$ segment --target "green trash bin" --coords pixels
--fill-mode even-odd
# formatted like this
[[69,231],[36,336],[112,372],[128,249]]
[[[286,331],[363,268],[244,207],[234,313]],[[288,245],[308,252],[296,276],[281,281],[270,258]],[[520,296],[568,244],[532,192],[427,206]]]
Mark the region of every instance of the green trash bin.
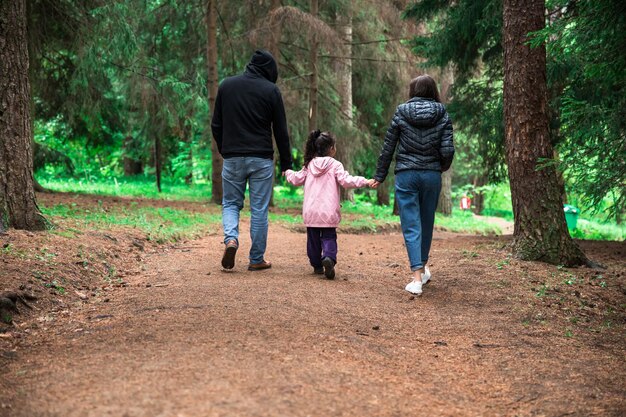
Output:
[[564,208],[565,217],[568,229],[572,230],[576,229],[577,225],[577,221],[579,213],[579,209],[571,205],[566,204],[565,203]]

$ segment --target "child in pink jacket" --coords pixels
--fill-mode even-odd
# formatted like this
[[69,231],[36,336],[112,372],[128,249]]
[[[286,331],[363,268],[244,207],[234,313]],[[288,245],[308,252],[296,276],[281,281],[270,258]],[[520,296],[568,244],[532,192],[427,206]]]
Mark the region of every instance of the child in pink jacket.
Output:
[[304,184],[304,196],[303,213],[304,223],[307,228],[307,254],[316,274],[323,274],[329,279],[333,279],[335,275],[335,265],[337,261],[337,238],[336,229],[341,221],[340,206],[340,185],[346,188],[358,188],[372,185],[374,181],[358,176],[350,176],[341,163],[333,158],[336,152],[336,140],[330,132],[316,131],[311,132],[305,146],[304,168],[297,172],[290,170],[285,171],[285,175],[288,182],[297,186]]

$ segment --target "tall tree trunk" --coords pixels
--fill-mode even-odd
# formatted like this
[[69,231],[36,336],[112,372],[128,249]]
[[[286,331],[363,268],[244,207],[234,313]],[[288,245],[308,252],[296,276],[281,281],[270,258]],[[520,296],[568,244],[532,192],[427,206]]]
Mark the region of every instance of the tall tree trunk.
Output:
[[545,0],[504,0],[504,40],[504,107],[506,152],[515,222],[512,248],[514,256],[527,260],[536,260],[569,266],[587,263],[585,255],[570,237],[566,225],[562,202],[562,193],[555,169],[551,167],[537,170],[538,161],[543,158],[550,159],[554,156],[550,142],[547,109],[546,64],[545,47],[529,48],[527,33],[543,29]]
[[[315,33],[311,34],[310,47],[309,63],[310,69],[309,98],[309,131],[317,129],[318,96],[318,80],[317,65],[318,43]],[[310,0],[310,15],[316,18],[318,15],[318,0]]]
[[[269,51],[274,57],[278,67],[279,65],[279,42],[281,34],[281,30],[280,25],[276,24],[270,29],[270,42]],[[270,13],[271,13],[280,7],[280,0],[271,0],[270,9]],[[274,186],[276,182],[276,177],[274,174],[273,180],[273,184],[269,206],[273,207],[275,206],[274,197]],[[274,172],[276,172],[276,166],[278,162],[277,155],[277,151],[275,137],[273,141],[274,153]]]
[[[207,54],[208,76],[208,85],[209,103],[212,114],[215,107],[215,103],[218,89],[218,75],[217,22],[217,0],[207,0]],[[223,160],[218,150],[217,145],[214,140],[211,140],[212,181],[212,201],[216,204],[221,204],[223,195],[222,176]]]
[[[313,130],[317,129],[317,57],[318,41],[313,30],[311,34],[311,45],[309,51],[309,70],[311,74],[309,77],[309,132]],[[319,5],[317,0],[311,0],[310,7],[311,8],[310,13],[312,17],[317,17],[319,10]]]
[[2,0],[0,4],[0,234],[10,227],[31,230],[42,230],[46,228],[47,223],[36,204],[33,173],[32,129],[30,109],[31,102],[26,15],[26,0]]
[[[347,10],[343,10],[344,14],[338,14],[336,17],[336,29],[342,39],[343,43],[337,46],[339,58],[333,59],[333,66],[338,79],[337,88],[340,101],[340,107],[341,117],[350,128],[354,126],[352,87],[352,43],[353,39],[352,32],[351,4]],[[354,148],[350,134],[343,138],[339,138],[337,145],[337,159],[342,162],[345,168],[349,171],[353,168],[352,159]],[[354,190],[341,188],[341,200],[354,201]]]
[[441,191],[438,202],[437,212],[441,213],[446,216],[450,216],[452,213],[451,183],[452,181],[453,169],[451,168],[447,171],[442,173],[442,186]]
[[[450,169],[442,174],[442,187],[438,203],[437,211],[449,217],[452,213],[452,182],[453,170]],[[450,101],[450,88],[454,81],[454,74],[451,66],[448,66],[440,71],[440,96],[443,103],[446,104]]]

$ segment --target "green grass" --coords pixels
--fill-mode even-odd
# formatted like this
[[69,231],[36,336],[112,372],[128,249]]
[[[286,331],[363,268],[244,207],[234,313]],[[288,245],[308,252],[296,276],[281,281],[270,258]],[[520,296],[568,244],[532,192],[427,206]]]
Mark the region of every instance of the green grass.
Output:
[[626,225],[618,225],[614,223],[603,223],[593,220],[584,219],[579,218],[577,222],[577,228],[570,231],[571,236],[578,239],[595,240],[605,240],[622,241],[626,240]]
[[165,179],[162,183],[162,192],[158,193],[154,178],[142,176],[130,177],[93,178],[89,179],[65,178],[49,177],[38,175],[37,179],[43,187],[55,191],[108,196],[133,197],[151,199],[191,201],[209,201],[211,197],[211,184],[197,184],[189,185],[179,182],[172,182]]
[[[342,202],[342,219],[341,227],[366,232],[375,232],[379,230],[387,230],[391,224],[399,226],[400,220],[398,216],[392,214],[392,206],[380,206],[369,201],[366,193],[355,195],[355,202]],[[478,219],[470,212],[453,209],[452,216],[444,216],[439,213],[436,214],[435,227],[441,229],[453,232],[486,235],[501,235],[501,229],[497,226]],[[303,197],[301,193],[287,194],[277,187],[277,197],[275,201],[278,207],[294,209],[301,209]],[[280,220],[290,224],[302,222],[302,216],[271,215],[270,220]]]
[[[136,205],[126,208],[105,209],[100,206],[85,208],[80,208],[73,204],[61,204],[50,207],[42,207],[42,212],[53,219],[67,219],[71,221],[74,227],[84,230],[93,229],[109,229],[116,226],[132,227],[140,230],[145,233],[147,239],[160,243],[172,242],[199,237],[209,233],[219,231],[221,215],[211,213],[199,213],[170,208],[142,207]],[[71,234],[65,234],[66,237],[71,237]],[[64,229],[71,231],[75,229]]]
[[[85,209],[63,204],[43,209],[44,214],[52,217],[71,218],[80,225],[78,229],[93,227],[102,228],[117,226],[131,226],[145,231],[149,238],[162,242],[196,237],[219,228],[221,219],[219,215],[204,213],[193,213],[184,210],[167,208],[133,207],[106,211],[100,207]],[[55,191],[112,196],[134,197],[152,199],[191,201],[209,201],[211,196],[210,184],[190,185],[163,181],[162,193],[158,193],[152,178],[141,176],[137,177],[77,179],[46,177],[37,177],[43,186]],[[399,226],[399,217],[392,214],[392,206],[380,206],[373,203],[375,190],[359,190],[355,196],[356,202],[342,202],[343,228],[364,232],[374,232]],[[486,235],[502,233],[499,227],[477,219],[470,213],[454,209],[452,216],[446,217],[437,213],[435,227],[454,232]],[[302,206],[303,196],[303,188],[278,185],[275,189],[275,207],[300,210]],[[302,225],[302,215],[270,213],[270,222],[289,225]],[[68,238],[77,233],[75,229],[55,232]],[[243,216],[249,215],[244,208]]]

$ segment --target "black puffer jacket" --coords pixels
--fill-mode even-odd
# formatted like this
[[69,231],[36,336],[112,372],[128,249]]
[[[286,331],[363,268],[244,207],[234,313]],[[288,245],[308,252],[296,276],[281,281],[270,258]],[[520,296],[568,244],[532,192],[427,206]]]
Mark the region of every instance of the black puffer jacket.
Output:
[[383,148],[378,160],[376,173],[374,179],[381,183],[386,177],[398,142],[399,147],[396,159],[396,172],[404,170],[428,170],[445,171],[450,168],[454,156],[453,133],[452,124],[446,111],[444,105],[433,100],[416,97],[398,106],[392,120],[385,137]]

